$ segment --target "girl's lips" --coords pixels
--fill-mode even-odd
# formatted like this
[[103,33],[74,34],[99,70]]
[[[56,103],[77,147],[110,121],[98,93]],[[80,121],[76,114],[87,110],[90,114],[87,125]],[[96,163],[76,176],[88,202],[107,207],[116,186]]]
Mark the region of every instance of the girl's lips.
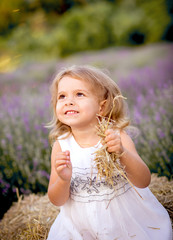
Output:
[[79,113],[78,111],[72,110],[67,110],[65,113],[65,115],[71,115]]

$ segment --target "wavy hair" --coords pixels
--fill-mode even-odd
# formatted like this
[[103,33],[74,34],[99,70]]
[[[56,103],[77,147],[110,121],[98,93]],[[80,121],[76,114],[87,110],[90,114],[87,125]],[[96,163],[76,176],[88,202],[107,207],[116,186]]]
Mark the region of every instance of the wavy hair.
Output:
[[[53,116],[51,122],[46,126],[51,129],[49,136],[50,142],[53,143],[58,137],[63,135],[63,134],[67,133],[67,137],[71,132],[71,128],[65,124],[59,121],[58,117],[56,114],[57,95],[58,91],[58,86],[61,79],[66,76],[84,81],[91,85],[91,91],[97,96],[100,101],[106,100],[105,105],[103,116],[108,118],[111,112],[111,119],[114,123],[114,128],[123,129],[129,125],[129,120],[127,117],[127,106],[123,98],[117,97],[118,95],[122,96],[120,89],[114,81],[103,71],[94,67],[85,65],[83,66],[79,66],[73,65],[75,66],[68,67],[63,69],[57,74],[52,83],[50,88],[51,94],[51,103],[53,111]],[[113,100],[115,106],[112,110],[113,104]]]

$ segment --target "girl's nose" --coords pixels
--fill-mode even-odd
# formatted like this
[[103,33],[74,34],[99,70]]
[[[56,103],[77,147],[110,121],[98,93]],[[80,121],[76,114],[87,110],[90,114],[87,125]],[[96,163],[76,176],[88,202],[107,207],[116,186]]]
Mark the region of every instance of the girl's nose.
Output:
[[67,106],[71,105],[70,106],[74,105],[74,101],[72,99],[68,99],[70,100],[67,100],[65,105]]

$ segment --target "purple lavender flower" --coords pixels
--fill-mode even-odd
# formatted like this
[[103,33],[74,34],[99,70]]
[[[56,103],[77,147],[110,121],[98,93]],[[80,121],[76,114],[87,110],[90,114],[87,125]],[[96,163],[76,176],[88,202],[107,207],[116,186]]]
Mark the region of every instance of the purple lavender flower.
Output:
[[165,137],[165,133],[163,132],[164,131],[158,128],[157,131],[159,138],[162,139]]
[[42,177],[46,177],[48,180],[50,178],[49,174],[45,171],[44,170],[40,170],[39,173],[39,175],[40,173]]
[[159,122],[161,121],[161,117],[159,112],[157,112],[155,116],[155,120]]

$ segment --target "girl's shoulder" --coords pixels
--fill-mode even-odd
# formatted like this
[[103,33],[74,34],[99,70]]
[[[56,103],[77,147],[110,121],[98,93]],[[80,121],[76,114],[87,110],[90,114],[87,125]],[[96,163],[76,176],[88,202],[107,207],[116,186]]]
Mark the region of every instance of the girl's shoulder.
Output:
[[62,141],[66,141],[70,138],[71,134],[72,133],[65,133],[59,136],[55,139],[54,140],[52,144],[52,148],[55,146],[60,145],[58,144]]
[[53,156],[55,152],[56,154],[58,150],[58,152],[61,151],[61,147],[59,141],[57,140],[55,140],[52,145],[52,151],[51,152]]
[[67,150],[69,150],[69,146],[71,145],[70,142],[71,142],[70,140],[70,136],[62,135],[56,139],[55,140],[53,144],[52,145],[52,155],[56,154],[57,152],[61,152]]
[[72,134],[70,133],[66,133],[62,135],[57,138],[54,143],[54,145],[55,149],[58,145],[60,147],[61,151],[70,150],[70,148],[74,145],[73,143]]

